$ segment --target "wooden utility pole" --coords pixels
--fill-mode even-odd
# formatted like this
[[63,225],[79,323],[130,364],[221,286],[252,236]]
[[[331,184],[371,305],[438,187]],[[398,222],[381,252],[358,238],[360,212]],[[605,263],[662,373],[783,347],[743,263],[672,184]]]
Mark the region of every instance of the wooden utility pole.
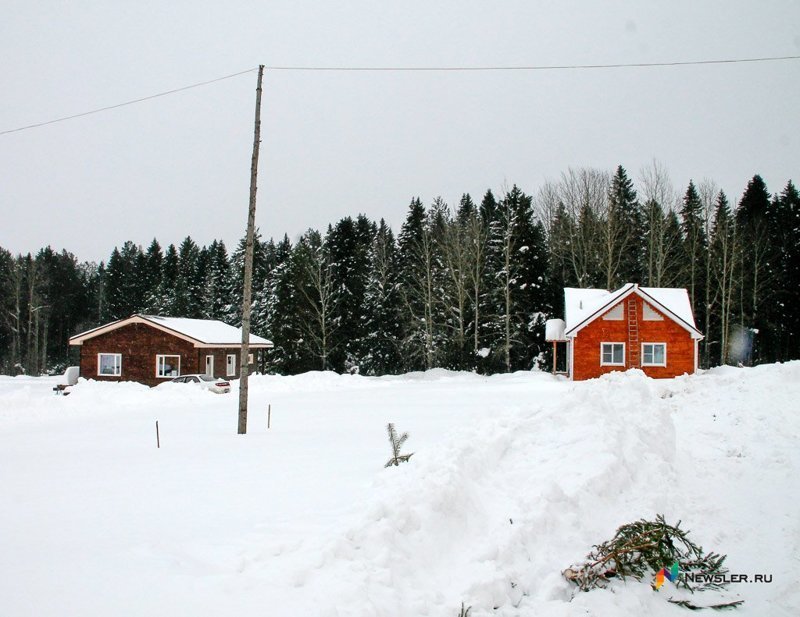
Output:
[[246,434],[247,426],[248,380],[249,366],[248,362],[249,352],[250,323],[252,296],[252,279],[254,244],[257,179],[257,175],[260,141],[260,113],[263,75],[264,65],[259,65],[256,99],[254,137],[251,167],[250,191],[245,253],[244,280],[242,318],[242,340],[240,362],[240,381],[238,427],[238,434]]

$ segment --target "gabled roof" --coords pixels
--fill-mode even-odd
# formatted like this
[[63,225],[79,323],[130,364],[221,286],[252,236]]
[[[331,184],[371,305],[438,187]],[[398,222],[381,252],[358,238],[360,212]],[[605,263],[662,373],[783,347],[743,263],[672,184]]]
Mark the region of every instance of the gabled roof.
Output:
[[635,284],[628,283],[621,288],[613,292],[597,289],[585,289],[565,288],[565,318],[566,324],[565,333],[567,337],[574,336],[578,331],[628,296],[634,293],[690,332],[692,338],[700,339],[704,337],[696,327],[687,290],[680,288],[662,288],[640,287]]
[[[217,320],[212,320],[181,318],[137,314],[130,317],[98,327],[74,336],[70,338],[69,345],[80,345],[87,340],[134,323],[142,323],[193,343],[195,347],[207,348],[216,347],[241,347],[242,332],[240,328],[236,328]],[[272,342],[261,337],[251,334],[249,346],[253,348],[269,348],[273,346]]]

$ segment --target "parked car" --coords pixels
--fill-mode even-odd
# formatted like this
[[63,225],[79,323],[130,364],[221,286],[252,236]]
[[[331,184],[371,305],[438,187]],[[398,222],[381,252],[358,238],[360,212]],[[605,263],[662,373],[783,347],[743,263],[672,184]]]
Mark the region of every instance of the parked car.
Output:
[[216,393],[229,393],[231,389],[231,385],[228,381],[221,378],[216,378],[203,374],[190,374],[183,375],[173,379],[165,383],[183,383],[192,384],[198,387],[209,390]]

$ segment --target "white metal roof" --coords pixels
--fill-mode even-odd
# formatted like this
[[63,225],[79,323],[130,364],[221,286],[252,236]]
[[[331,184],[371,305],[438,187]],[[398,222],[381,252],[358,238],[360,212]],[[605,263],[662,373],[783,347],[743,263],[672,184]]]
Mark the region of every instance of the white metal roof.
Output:
[[[70,345],[80,345],[86,340],[117,329],[133,323],[144,323],[192,342],[198,347],[239,347],[241,343],[242,333],[241,329],[217,320],[213,320],[167,317],[137,314],[131,317],[98,327],[70,338]],[[272,342],[251,333],[249,345],[254,348],[267,348],[273,346]]]

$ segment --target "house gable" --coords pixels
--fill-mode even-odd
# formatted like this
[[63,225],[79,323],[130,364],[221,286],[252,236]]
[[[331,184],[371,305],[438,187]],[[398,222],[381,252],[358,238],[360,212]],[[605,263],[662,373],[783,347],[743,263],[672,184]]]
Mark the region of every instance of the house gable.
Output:
[[[703,338],[702,334],[695,327],[686,291],[681,289],[641,288],[634,284],[627,284],[619,290],[595,298],[593,303],[589,303],[579,311],[573,310],[572,318],[567,314],[568,319],[565,334],[567,338],[575,337],[579,331],[595,320],[615,310],[617,306],[634,293],[644,300],[658,313],[663,314],[689,332],[692,337],[699,340]],[[671,303],[673,310],[664,305],[656,296],[660,296]]]

